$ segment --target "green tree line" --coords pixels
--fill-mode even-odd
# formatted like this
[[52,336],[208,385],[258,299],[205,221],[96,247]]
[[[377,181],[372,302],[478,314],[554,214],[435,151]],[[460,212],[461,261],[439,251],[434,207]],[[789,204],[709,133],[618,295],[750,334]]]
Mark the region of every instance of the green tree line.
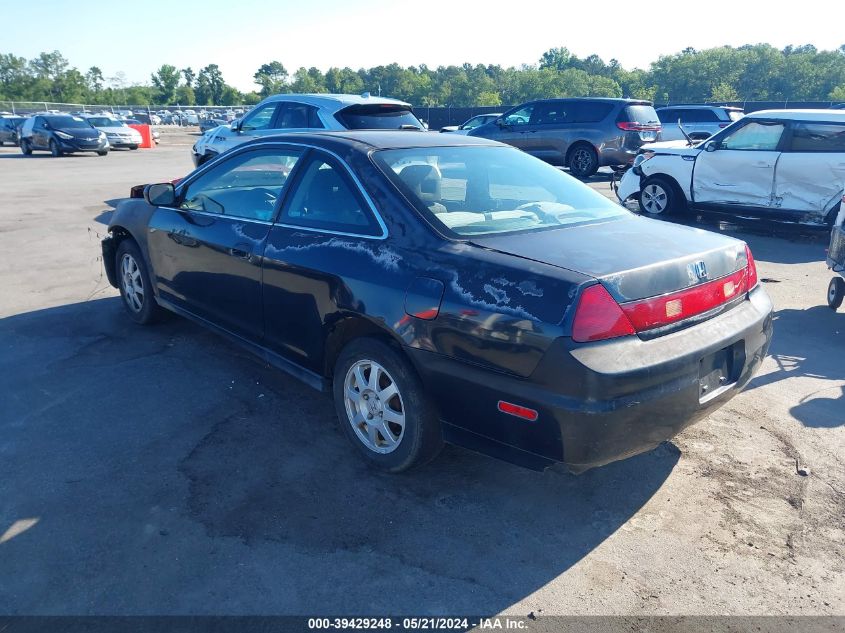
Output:
[[505,68],[499,65],[421,66],[403,67],[395,63],[366,69],[331,68],[324,72],[315,67],[298,69],[291,74],[280,61],[265,62],[254,73],[257,90],[243,93],[225,82],[219,66],[212,63],[197,71],[164,64],[151,75],[149,83],[129,85],[123,72],[106,78],[98,66],[83,72],[72,66],[59,51],[45,52],[30,60],[8,53],[0,53],[0,100],[104,104],[134,104],[230,105],[256,103],[266,95],[289,92],[298,93],[371,93],[398,98],[419,106],[495,106],[548,97],[579,96],[634,97],[663,102],[687,102],[752,100],[795,101],[845,101],[845,45],[833,51],[817,50],[813,45],[789,46],[780,50],[766,43],[736,47],[725,46],[699,51],[689,48],[677,54],[662,56],[647,69],[625,70],[616,59],[606,62],[596,54],[581,59],[563,47],[546,51],[536,64]]

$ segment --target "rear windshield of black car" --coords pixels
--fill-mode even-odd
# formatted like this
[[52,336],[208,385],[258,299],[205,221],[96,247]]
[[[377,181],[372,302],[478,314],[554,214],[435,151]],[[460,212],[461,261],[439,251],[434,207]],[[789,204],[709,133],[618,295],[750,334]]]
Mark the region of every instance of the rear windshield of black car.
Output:
[[624,117],[626,121],[644,124],[659,123],[660,121],[658,116],[653,106],[649,105],[627,105],[624,111]]
[[49,117],[45,117],[45,119],[51,127],[63,129],[72,128],[90,128],[91,126],[88,122],[80,118],[68,116],[51,116]]
[[514,148],[495,146],[458,146],[380,150],[373,153],[373,159],[399,190],[440,230],[455,237],[538,230],[607,220],[624,215],[627,211],[583,183],[542,161]]
[[408,127],[423,129],[422,124],[407,106],[388,104],[372,104],[370,105],[358,105],[350,106],[336,113],[335,117],[348,129],[401,129]]

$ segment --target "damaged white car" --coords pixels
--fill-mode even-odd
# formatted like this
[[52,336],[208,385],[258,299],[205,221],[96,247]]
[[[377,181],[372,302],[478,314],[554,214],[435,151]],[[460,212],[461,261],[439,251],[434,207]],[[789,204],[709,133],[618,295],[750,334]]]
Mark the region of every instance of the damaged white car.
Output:
[[623,177],[615,192],[622,203],[637,197],[642,213],[653,216],[664,215],[691,207],[736,215],[747,215],[810,224],[831,224],[839,211],[845,179],[845,111],[829,110],[760,111],[748,115],[707,140],[697,144],[674,141],[643,146],[632,167]]

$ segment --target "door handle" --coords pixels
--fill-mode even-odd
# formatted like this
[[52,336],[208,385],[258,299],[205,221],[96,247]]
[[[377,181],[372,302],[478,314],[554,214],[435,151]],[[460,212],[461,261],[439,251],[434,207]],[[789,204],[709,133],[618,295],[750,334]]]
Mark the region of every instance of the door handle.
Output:
[[229,255],[240,259],[249,260],[251,257],[251,253],[247,251],[235,248],[228,249]]
[[753,164],[754,167],[761,168],[768,168],[772,167],[772,163],[761,162],[757,162]]

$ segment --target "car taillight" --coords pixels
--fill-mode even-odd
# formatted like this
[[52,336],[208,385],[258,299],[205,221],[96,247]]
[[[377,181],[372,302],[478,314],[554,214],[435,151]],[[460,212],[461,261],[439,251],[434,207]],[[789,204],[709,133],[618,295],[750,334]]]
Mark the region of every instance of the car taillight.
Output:
[[750,248],[747,244],[745,248],[747,259],[747,290],[750,291],[758,284],[758,279],[756,265]]
[[602,285],[598,284],[586,288],[581,294],[573,322],[572,339],[577,342],[585,342],[602,340],[635,334],[634,328],[619,305]]
[[749,269],[745,268],[724,277],[680,291],[656,297],[622,304],[621,309],[638,333],[674,323],[713,309],[744,294],[748,288]]
[[575,342],[590,342],[634,334],[669,325],[709,311],[744,295],[758,285],[756,266],[750,248],[746,245],[746,267],[728,275],[693,287],[660,296],[618,304],[601,284],[588,287],[582,292],[574,318],[572,337]]
[[646,124],[637,122],[623,121],[615,123],[618,128],[625,131],[657,131],[661,130],[661,124]]

